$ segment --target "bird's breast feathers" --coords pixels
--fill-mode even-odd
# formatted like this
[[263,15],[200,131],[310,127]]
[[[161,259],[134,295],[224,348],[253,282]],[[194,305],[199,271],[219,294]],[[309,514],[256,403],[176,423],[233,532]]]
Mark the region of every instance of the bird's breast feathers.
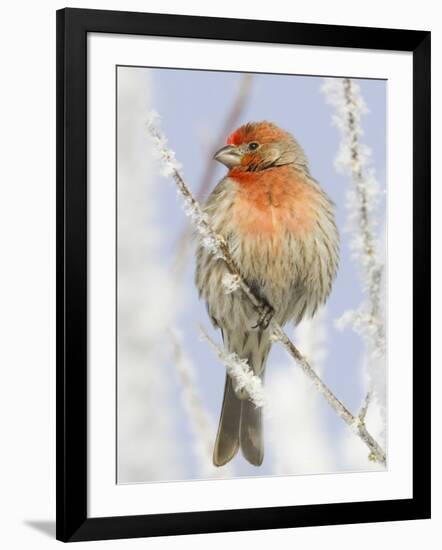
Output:
[[268,237],[273,241],[279,236],[283,236],[286,231],[300,237],[312,229],[315,221],[315,191],[302,181],[302,176],[297,177],[292,174],[289,179],[280,168],[269,173],[246,175],[241,174],[240,178],[234,180],[236,195],[231,214],[232,222],[243,238]]
[[220,184],[209,201],[207,211],[216,230],[227,238],[232,254],[247,275],[286,285],[297,270],[305,265],[309,254],[307,249],[315,229],[319,211],[318,202],[324,198],[320,190],[306,182],[303,175],[290,168],[280,167],[260,172],[242,173],[234,177],[227,177]]

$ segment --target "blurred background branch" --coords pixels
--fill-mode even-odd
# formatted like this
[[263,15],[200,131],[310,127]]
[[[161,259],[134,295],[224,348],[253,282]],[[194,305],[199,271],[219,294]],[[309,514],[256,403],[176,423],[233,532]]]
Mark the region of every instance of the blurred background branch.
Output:
[[384,305],[382,296],[384,271],[384,263],[379,254],[379,246],[376,230],[377,211],[381,197],[381,191],[371,163],[372,150],[362,142],[363,131],[360,119],[368,110],[358,84],[350,78],[338,79],[326,79],[322,89],[327,101],[335,109],[333,120],[340,133],[341,138],[339,150],[336,160],[336,168],[350,177],[351,185],[347,193],[347,207],[348,225],[347,230],[351,235],[350,245],[353,256],[358,264],[362,280],[362,287],[367,297],[357,310],[347,310],[336,322],[336,326],[341,329],[348,325],[363,338],[368,350],[368,388],[358,416],[364,420],[374,397],[381,412],[385,430],[386,420],[386,381],[385,360],[386,350]]
[[170,329],[170,339],[172,343],[175,367],[180,380],[184,407],[187,413],[193,436],[194,449],[198,467],[198,475],[201,477],[226,477],[226,475],[232,475],[232,469],[230,464],[227,469],[215,468],[212,464],[212,456],[214,441],[215,427],[204,405],[198,390],[199,386],[197,379],[197,375],[193,364],[184,349],[181,336],[176,329]]
[[[211,148],[208,153],[208,160],[206,164],[205,169],[195,193],[197,200],[203,200],[208,193],[213,182],[216,164],[213,160],[213,155],[219,146],[225,142],[226,136],[230,134],[237,125],[245,109],[250,96],[253,80],[252,74],[243,74],[239,83],[239,89],[237,94],[233,101],[230,110],[226,116],[225,121],[217,137],[213,142]],[[186,221],[184,227],[177,241],[174,271],[177,275],[181,274],[186,264],[189,257],[192,232],[191,224]]]
[[161,249],[164,245],[164,235],[155,223],[155,204],[145,198],[155,194],[155,179],[148,165],[153,161],[151,151],[146,151],[146,131],[140,115],[149,108],[151,93],[151,80],[138,71],[119,69],[124,72],[124,79],[119,71],[117,135],[118,171],[117,201],[118,207],[117,240],[117,267],[118,271],[117,308],[117,432],[118,443],[117,474],[119,484],[181,478],[185,471],[178,458],[174,443],[176,436],[174,411],[164,405],[171,401],[172,389],[168,376],[163,375],[167,366],[168,351],[163,344],[164,337],[176,314],[170,275],[159,260]]

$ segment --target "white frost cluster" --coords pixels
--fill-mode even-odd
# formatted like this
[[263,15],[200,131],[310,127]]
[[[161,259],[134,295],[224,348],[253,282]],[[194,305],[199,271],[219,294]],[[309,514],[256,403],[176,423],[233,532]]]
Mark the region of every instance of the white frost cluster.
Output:
[[166,177],[173,176],[175,172],[179,171],[183,168],[176,159],[175,152],[168,147],[168,141],[164,134],[159,130],[160,124],[160,116],[156,111],[152,110],[148,114],[146,118],[146,127],[154,142],[157,155],[161,162],[162,166],[161,174]]
[[225,351],[214,342],[203,328],[201,328],[201,338],[207,341],[225,367],[227,372],[232,379],[236,390],[240,390],[245,389],[250,399],[256,407],[263,407],[266,402],[262,383],[260,378],[254,374],[246,359],[242,359],[235,353],[229,353]]
[[[344,93],[344,79],[334,78],[326,78],[321,88],[322,93],[324,94],[327,102],[334,107],[336,112],[332,117],[333,123],[343,132],[345,132],[347,123],[346,121],[348,110]],[[361,94],[359,85],[352,79],[351,84],[354,94],[353,102],[354,108],[355,126],[358,137],[362,137],[363,133],[360,123],[362,115],[368,112],[367,106]]]
[[230,294],[234,292],[240,288],[240,284],[241,280],[239,276],[235,274],[233,274],[226,272],[228,273],[225,273],[222,279],[222,283],[226,294]]
[[197,202],[193,200],[193,197],[189,197],[184,194],[181,194],[184,200],[183,205],[184,212],[191,220],[193,225],[199,233],[201,245],[212,254],[215,258],[223,258],[218,237],[212,230],[209,224],[207,214],[203,212],[201,208]]

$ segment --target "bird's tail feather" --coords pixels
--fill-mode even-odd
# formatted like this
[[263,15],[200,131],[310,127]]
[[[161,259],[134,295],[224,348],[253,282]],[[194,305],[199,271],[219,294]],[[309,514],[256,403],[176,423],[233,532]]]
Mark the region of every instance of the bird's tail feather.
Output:
[[241,404],[241,414],[239,434],[241,451],[246,460],[253,465],[258,466],[262,464],[264,453],[263,427],[262,422],[262,408],[257,408],[250,400],[243,400]]
[[[257,407],[240,392],[235,391],[234,384],[230,377],[226,375],[224,394],[218,430],[213,455],[213,462],[215,466],[222,466],[231,460],[236,454],[240,446],[244,458],[253,465],[258,466],[262,464],[264,452],[262,409]],[[234,351],[241,357],[247,357],[251,367],[258,376],[263,380],[266,360],[270,349],[270,340],[268,335],[253,333],[247,338],[241,337],[225,339],[226,348],[230,351]],[[239,350],[235,343],[239,340],[243,342],[243,349]],[[246,342],[248,349],[244,349]]]
[[224,394],[218,429],[213,454],[213,462],[215,466],[223,466],[233,458],[237,452],[239,447],[239,433],[241,413],[242,402],[237,396],[234,390],[232,381],[230,376],[226,375]]

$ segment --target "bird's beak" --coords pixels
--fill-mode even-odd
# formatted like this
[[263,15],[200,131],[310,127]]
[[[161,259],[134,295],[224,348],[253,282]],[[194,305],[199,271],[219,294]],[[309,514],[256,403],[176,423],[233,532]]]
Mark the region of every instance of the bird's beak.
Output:
[[241,164],[241,153],[237,147],[233,145],[227,145],[218,150],[215,154],[213,158],[226,166],[226,167],[231,168],[237,166]]

